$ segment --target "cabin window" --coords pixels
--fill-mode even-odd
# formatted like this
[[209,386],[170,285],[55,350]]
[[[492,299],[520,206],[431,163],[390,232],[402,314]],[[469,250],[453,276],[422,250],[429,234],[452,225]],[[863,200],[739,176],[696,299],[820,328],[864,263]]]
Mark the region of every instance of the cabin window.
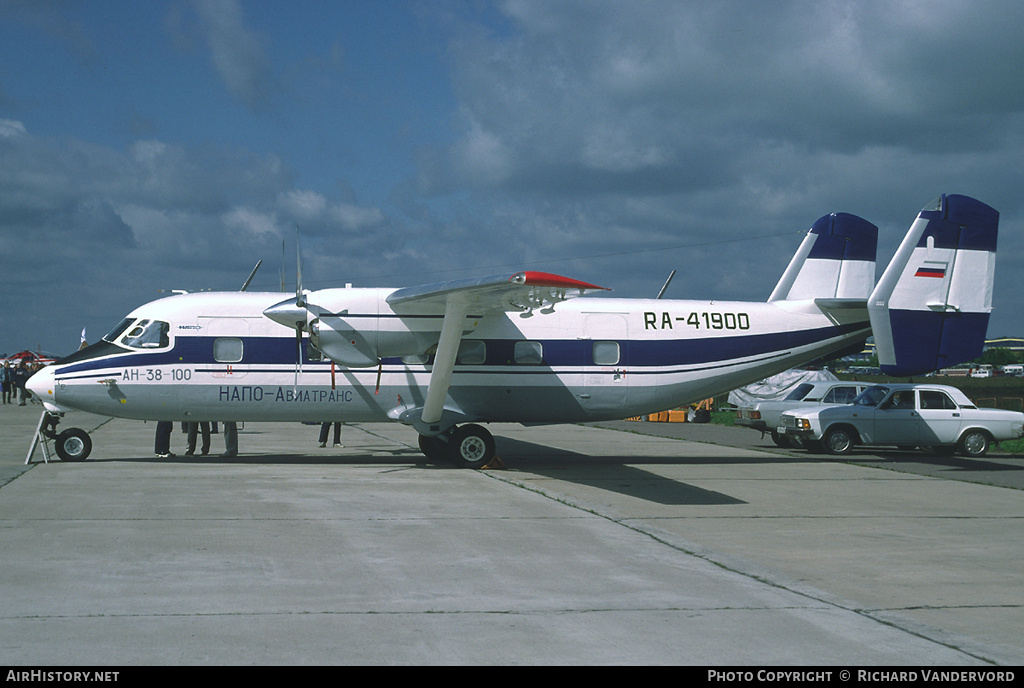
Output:
[[592,350],[594,365],[607,366],[617,365],[620,360],[620,347],[618,342],[612,341],[594,341]]
[[539,342],[526,341],[516,342],[514,349],[514,359],[516,364],[523,365],[541,365],[543,362],[543,345]]
[[142,319],[128,328],[126,333],[121,339],[121,344],[133,348],[146,348],[151,349],[168,347],[169,343],[168,333],[169,327],[167,322],[146,319]]
[[241,339],[224,337],[214,339],[213,352],[215,361],[229,363],[238,362],[242,360],[243,354],[243,344]]
[[457,363],[463,365],[482,365],[486,359],[486,345],[484,341],[480,340],[465,340],[460,343],[457,358]]

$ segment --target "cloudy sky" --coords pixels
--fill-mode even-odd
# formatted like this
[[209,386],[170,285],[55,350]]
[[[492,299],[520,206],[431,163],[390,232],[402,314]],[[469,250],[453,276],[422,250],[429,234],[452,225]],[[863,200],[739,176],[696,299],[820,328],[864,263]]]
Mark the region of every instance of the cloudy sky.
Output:
[[613,295],[653,297],[674,268],[669,298],[766,299],[808,226],[833,210],[858,214],[880,227],[879,273],[921,207],[943,192],[972,195],[1001,211],[995,309],[989,335],[1024,334],[1024,245],[1024,4],[1007,2],[576,0],[117,0],[0,0],[0,353],[31,347],[64,354],[77,348],[82,328],[93,342],[134,308],[170,290],[238,289],[258,259],[265,261],[250,289],[294,290],[296,226],[300,228],[304,287],[407,285],[526,269],[553,271],[615,289]]

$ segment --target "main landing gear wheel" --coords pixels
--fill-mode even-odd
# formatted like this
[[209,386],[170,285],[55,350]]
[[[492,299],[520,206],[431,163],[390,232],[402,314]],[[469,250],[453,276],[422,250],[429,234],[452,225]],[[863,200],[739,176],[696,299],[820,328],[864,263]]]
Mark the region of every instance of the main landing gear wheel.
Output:
[[78,428],[71,428],[60,433],[55,440],[55,447],[58,457],[63,461],[85,461],[91,452],[92,443],[88,433]]
[[419,435],[419,447],[422,453],[430,460],[435,461],[446,459],[446,452],[448,448],[448,443],[441,438],[433,436]]
[[449,460],[458,467],[476,469],[482,468],[491,462],[495,455],[495,441],[490,432],[481,426],[474,424],[469,424],[456,428],[448,444]]

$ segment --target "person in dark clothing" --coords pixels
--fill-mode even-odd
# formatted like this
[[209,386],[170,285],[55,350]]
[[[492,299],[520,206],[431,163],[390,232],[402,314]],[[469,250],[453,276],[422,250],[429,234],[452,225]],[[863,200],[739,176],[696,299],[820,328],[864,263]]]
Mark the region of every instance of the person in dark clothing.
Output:
[[10,362],[8,362],[1,366],[0,367],[0,384],[2,384],[2,391],[3,403],[7,404],[11,403],[11,396],[13,385],[12,375],[13,371]]
[[[330,427],[333,424],[329,422],[323,422],[321,428],[319,438],[319,447],[325,447],[328,438]],[[334,446],[338,447],[343,446],[341,442],[341,422],[334,422]]]
[[174,455],[170,450],[170,440],[173,427],[173,423],[169,421],[161,421],[157,423],[155,442],[155,453],[157,457],[166,458]]
[[211,438],[210,423],[203,421],[201,422],[191,422],[187,423],[187,447],[185,455],[191,456],[195,453],[198,436],[201,429],[202,435],[201,455],[205,455],[209,454]]
[[19,406],[25,406],[27,401],[28,393],[25,385],[31,374],[27,366],[27,362],[22,358],[21,364],[12,372],[12,382],[15,388],[19,401]]

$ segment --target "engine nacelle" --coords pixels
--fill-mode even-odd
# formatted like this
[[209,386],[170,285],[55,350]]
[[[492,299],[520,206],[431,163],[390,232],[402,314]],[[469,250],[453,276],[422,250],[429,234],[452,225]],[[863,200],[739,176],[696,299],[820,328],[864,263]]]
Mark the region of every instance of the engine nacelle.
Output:
[[375,341],[371,343],[363,334],[350,327],[342,320],[334,318],[338,322],[328,324],[319,319],[313,320],[309,326],[311,345],[332,360],[341,365],[352,368],[376,367],[380,360],[377,351]]
[[[310,293],[307,299],[309,306],[300,314],[313,316],[306,327],[310,334],[310,344],[328,358],[340,365],[352,368],[366,368],[378,366],[381,359],[414,356],[425,356],[438,343],[444,317],[444,307],[435,304],[407,307],[400,312],[394,311],[384,300],[392,290],[347,288],[324,290]],[[291,327],[296,317],[293,306],[286,304],[288,308],[284,314],[275,319]],[[479,320],[467,318],[462,334],[470,333],[477,325]]]

